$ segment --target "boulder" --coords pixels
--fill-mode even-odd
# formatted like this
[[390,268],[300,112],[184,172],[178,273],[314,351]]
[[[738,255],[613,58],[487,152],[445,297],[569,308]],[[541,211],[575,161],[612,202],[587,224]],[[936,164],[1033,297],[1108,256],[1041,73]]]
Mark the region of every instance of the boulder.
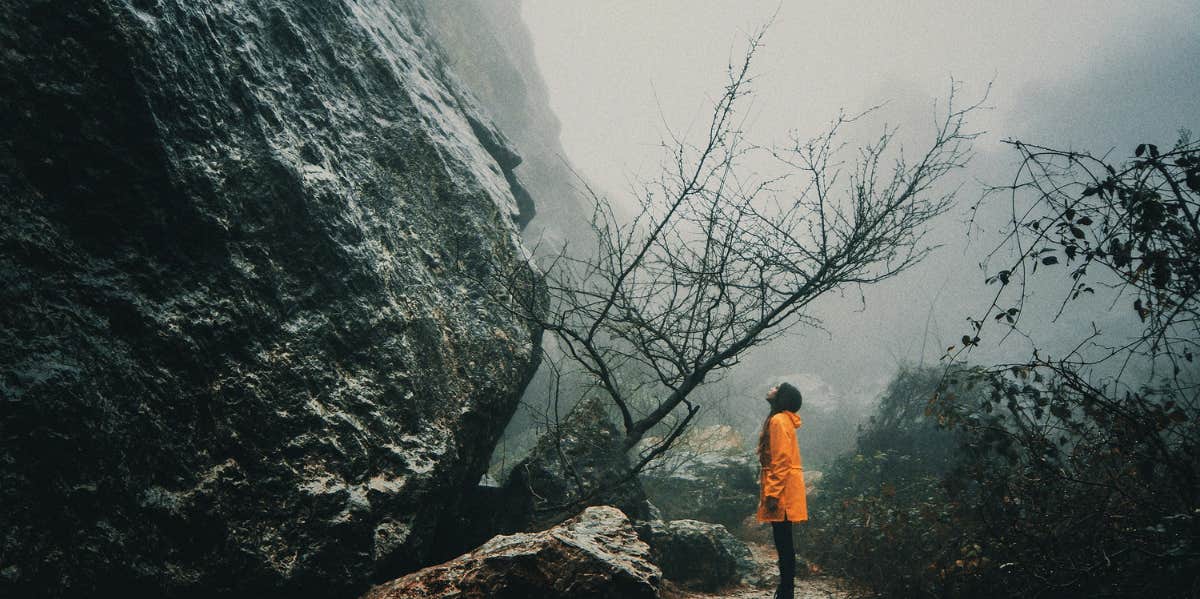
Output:
[[431,563],[434,536],[465,490],[475,484],[537,361],[541,334],[495,302],[508,301],[493,273],[525,268],[512,175],[520,158],[449,76],[450,64],[427,39],[428,24],[420,4],[405,1],[317,2],[302,0],[105,0],[94,2],[14,0],[0,8],[0,361],[0,596],[161,596],[238,595],[272,597],[344,596]]
[[628,519],[620,510],[609,506],[589,507],[576,517],[543,532],[525,533],[494,537],[476,550],[443,564],[427,568],[371,589],[362,599],[456,598],[463,597],[527,599],[633,599],[658,597],[661,572],[650,560],[650,548],[639,540]]
[[560,522],[586,506],[614,505],[636,520],[646,519],[649,515],[649,503],[637,477],[630,474],[630,465],[624,446],[624,437],[607,413],[603,399],[589,398],[576,404],[555,430],[541,438],[528,456],[513,467],[504,485],[505,504],[503,528],[509,531],[542,529]]
[[647,521],[637,523],[636,528],[639,537],[649,545],[653,561],[661,568],[663,577],[686,589],[709,592],[725,587],[760,583],[756,564],[748,547],[721,525],[685,519],[670,521]]
[[753,514],[757,507],[759,491],[758,476],[758,461],[752,453],[740,452],[697,453],[682,461],[675,467],[658,469],[644,473],[641,477],[641,483],[651,501],[660,509],[665,520],[690,519],[721,524],[739,536],[743,535],[743,524],[747,516]]

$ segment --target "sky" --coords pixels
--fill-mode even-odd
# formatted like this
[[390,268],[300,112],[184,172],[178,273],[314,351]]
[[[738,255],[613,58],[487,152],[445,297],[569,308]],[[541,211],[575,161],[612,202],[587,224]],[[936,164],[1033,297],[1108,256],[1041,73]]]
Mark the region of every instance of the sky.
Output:
[[[784,141],[791,130],[805,136],[819,133],[841,108],[851,113],[883,103],[870,125],[899,125],[901,140],[914,145],[931,130],[936,106],[943,105],[952,80],[962,83],[961,98],[978,99],[990,82],[987,110],[976,114],[970,126],[982,132],[971,167],[958,175],[960,204],[939,220],[928,239],[942,245],[920,266],[863,294],[865,306],[855,289],[817,306],[826,331],[802,331],[753,356],[744,370],[763,391],[776,380],[801,379],[832,401],[858,401],[879,391],[899,365],[935,362],[947,345],[966,331],[965,317],[983,312],[988,298],[979,264],[989,244],[964,236],[967,207],[977,201],[984,184],[999,184],[1012,176],[1015,156],[1000,140],[1011,139],[1123,156],[1142,141],[1169,147],[1183,126],[1200,134],[1200,2],[1193,0],[1136,2],[1056,1],[799,2],[795,1],[599,1],[524,0],[522,7],[553,108],[562,123],[561,144],[578,170],[617,203],[628,202],[633,183],[652,177],[661,158],[660,142],[666,131],[685,132],[702,119],[725,79],[726,64],[741,58],[746,36],[774,17],[753,67],[755,96],[748,113],[748,132],[761,143]],[[1058,325],[1072,334],[1094,319],[1110,327],[1126,326],[1127,310],[1107,315],[1111,298],[1098,298]],[[1015,355],[1028,349],[1017,340],[990,355]],[[1050,339],[1064,337],[1049,324],[1043,333]],[[868,140],[875,129],[853,133]]]

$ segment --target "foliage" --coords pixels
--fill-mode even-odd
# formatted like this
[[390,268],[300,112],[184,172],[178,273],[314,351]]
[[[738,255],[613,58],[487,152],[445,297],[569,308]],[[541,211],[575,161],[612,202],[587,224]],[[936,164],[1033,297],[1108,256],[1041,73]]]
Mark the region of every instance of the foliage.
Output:
[[[1014,141],[1009,142],[1022,158],[1014,184],[990,191],[1003,194],[1012,208],[1007,235],[992,257],[1003,251],[1015,256],[1011,264],[988,277],[987,281],[998,286],[987,315],[972,324],[978,332],[988,318],[1017,329],[1026,299],[1026,286],[1039,268],[1050,277],[1068,278],[1070,286],[1059,307],[1058,315],[1080,297],[1097,293],[1097,287],[1113,289],[1119,301],[1138,316],[1143,328],[1131,342],[1103,348],[1086,342],[1090,349],[1106,350],[1101,354],[1077,352],[1062,358],[1062,367],[1078,369],[1113,356],[1125,360],[1135,355],[1170,364],[1172,377],[1193,361],[1200,334],[1200,216],[1200,143],[1191,142],[1185,131],[1172,149],[1161,153],[1155,144],[1138,144],[1130,161],[1118,166],[1085,152],[1064,151]],[[977,339],[964,338],[964,345],[977,345]]]
[[[880,593],[888,596],[943,595],[956,588],[961,596],[970,596],[977,587],[974,572],[994,562],[977,544],[970,495],[950,480],[963,464],[957,449],[964,441],[960,432],[945,428],[945,415],[929,410],[930,400],[942,380],[942,368],[902,369],[882,395],[877,412],[860,431],[855,452],[839,457],[826,472],[809,500],[810,520],[799,528],[799,552],[825,569],[865,582]],[[959,392],[979,394],[963,385]]]
[[1184,132],[1174,147],[1162,153],[1155,144],[1138,144],[1129,160],[1119,165],[1086,153],[1011,142],[1022,159],[1014,183],[1001,189],[1013,210],[1006,239],[996,249],[1017,256],[1012,266],[988,278],[997,287],[988,316],[972,322],[977,332],[988,319],[1032,339],[1021,327],[1020,316],[1031,300],[1027,288],[1035,274],[1068,284],[1056,314],[1061,315],[1082,297],[1106,292],[1137,316],[1139,325],[1131,336],[1097,329],[1080,335],[1074,349],[1058,358],[1036,348],[1028,362],[991,367],[985,373],[995,390],[988,401],[997,408],[946,401],[947,412],[984,411],[986,420],[960,422],[981,439],[970,449],[1004,457],[1002,470],[975,469],[969,474],[1009,500],[1023,500],[1015,514],[992,515],[1007,526],[1003,534],[989,526],[988,532],[1025,560],[1016,562],[1009,576],[1025,576],[1029,587],[1065,593],[1196,595],[1200,590],[1200,441],[1200,401],[1193,353],[1200,339],[1200,223],[1200,147]]
[[986,399],[967,401],[957,397],[938,404],[952,424],[970,441],[962,445],[964,464],[957,476],[978,485],[976,512],[980,542],[1008,567],[994,579],[1004,582],[1007,593],[1071,596],[1194,596],[1199,588],[1200,547],[1197,543],[1197,461],[1200,435],[1193,418],[1172,417],[1177,389],[1170,386],[1148,387],[1121,395],[1083,382],[1075,372],[1014,366],[1006,371],[989,370],[979,373],[992,389]]
[[810,523],[801,529],[803,552],[826,569],[865,581],[882,595],[964,597],[1194,596],[1198,567],[1194,499],[1179,495],[1179,466],[1145,461],[1141,454],[1147,434],[1117,424],[1107,431],[1113,442],[1105,446],[1078,435],[1065,442],[1048,442],[1045,427],[1024,429],[1041,403],[1045,424],[1058,419],[1045,408],[1069,392],[1027,371],[1023,387],[986,369],[956,367],[944,381],[939,370],[902,372],[883,397],[879,415],[860,434],[856,454],[841,457],[826,474],[810,503]]
[[[883,401],[880,416],[862,433],[856,456],[843,459],[826,477],[812,510],[814,524],[807,532],[822,564],[868,580],[884,593],[962,597],[1200,596],[1200,429],[1194,357],[1200,319],[1200,233],[1195,216],[1200,208],[1200,148],[1185,136],[1166,153],[1151,144],[1138,145],[1131,160],[1118,166],[1089,155],[1012,142],[1023,159],[1016,180],[1006,190],[1013,208],[1011,226],[997,252],[1017,256],[1013,264],[987,277],[997,288],[986,316],[974,320],[959,352],[978,345],[993,325],[1036,339],[1020,328],[1032,301],[1026,290],[1036,272],[1068,284],[1058,315],[1082,297],[1107,291],[1134,312],[1140,325],[1128,339],[1092,328],[1067,355],[1052,357],[1036,347],[1029,361],[981,368],[949,367],[937,391],[898,410],[895,384]],[[925,406],[927,421],[913,417],[917,405]],[[953,440],[954,451],[939,452],[946,440]]]

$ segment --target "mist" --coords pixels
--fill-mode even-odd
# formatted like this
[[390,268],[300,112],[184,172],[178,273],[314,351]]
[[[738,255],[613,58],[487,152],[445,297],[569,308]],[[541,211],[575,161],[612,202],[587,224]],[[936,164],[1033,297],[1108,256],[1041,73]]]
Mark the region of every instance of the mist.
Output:
[[[985,110],[972,115],[970,127],[985,133],[976,141],[974,161],[957,178],[959,206],[939,219],[926,239],[938,247],[922,264],[890,281],[823,300],[817,310],[824,330],[805,329],[750,355],[734,374],[731,386],[750,397],[745,406],[755,409],[770,386],[784,380],[802,381],[815,405],[844,402],[858,411],[880,392],[900,365],[934,364],[969,328],[966,318],[986,310],[983,262],[997,241],[988,225],[968,236],[971,210],[987,186],[1004,185],[1013,175],[1017,156],[1000,142],[1007,139],[1121,155],[1143,141],[1169,146],[1200,112],[1200,75],[1192,64],[1200,54],[1200,9],[1192,2],[1161,2],[1150,7],[1120,2],[1015,3],[935,2],[912,5],[825,4],[790,2],[721,2],[587,3],[564,9],[559,3],[530,0],[521,4],[554,110],[562,122],[561,140],[567,159],[612,202],[633,211],[639,182],[653,178],[662,163],[662,142],[669,132],[694,132],[724,80],[727,63],[738,60],[743,38],[767,22],[772,24],[753,66],[755,97],[746,117],[751,137],[763,144],[785,141],[787,132],[816,135],[841,111],[853,114],[879,105],[868,121],[854,127],[855,141],[868,141],[885,124],[899,126],[902,141],[915,149],[932,128],[938,102],[945,103],[953,81],[960,83],[959,102],[979,99],[990,84]],[[1108,315],[1111,296],[1098,297],[1056,325],[1045,315],[1037,328],[1046,335],[1028,343],[1012,337],[1002,346],[986,344],[975,353],[983,360],[1023,357],[1034,343],[1054,343],[1057,325],[1073,331],[1093,320],[1112,332],[1133,325],[1127,313]],[[998,197],[983,207],[1004,214]]]
[[1195,2],[909,2],[446,0],[110,0],[91,2],[0,1],[0,512],[0,596],[66,598],[104,596],[394,599],[476,597],[715,599],[914,597],[985,599],[1200,596],[1200,139],[1200,5]]

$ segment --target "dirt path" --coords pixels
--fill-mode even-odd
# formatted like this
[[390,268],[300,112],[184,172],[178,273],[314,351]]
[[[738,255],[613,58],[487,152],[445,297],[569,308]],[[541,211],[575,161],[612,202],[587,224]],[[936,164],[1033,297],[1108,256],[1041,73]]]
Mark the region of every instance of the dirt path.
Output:
[[[758,568],[757,579],[762,580],[763,589],[750,586],[733,587],[716,593],[705,593],[678,589],[669,583],[665,583],[662,595],[663,599],[772,599],[777,578],[774,549],[760,544],[748,543]],[[796,580],[795,599],[858,599],[871,596],[866,590],[843,579],[817,574],[810,574]]]

